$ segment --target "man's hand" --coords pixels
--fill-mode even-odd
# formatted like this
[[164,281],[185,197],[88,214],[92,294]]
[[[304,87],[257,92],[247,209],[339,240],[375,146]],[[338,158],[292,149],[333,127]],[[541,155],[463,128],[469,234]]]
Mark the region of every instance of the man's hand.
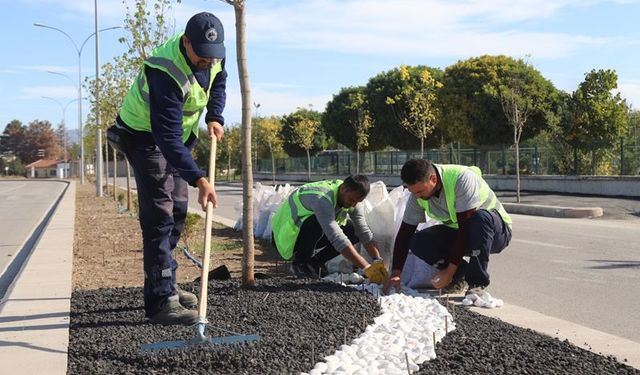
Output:
[[391,287],[392,287],[397,291],[401,289],[401,271],[399,270],[393,270],[390,278],[389,279],[385,284],[383,288],[383,294],[388,295],[390,291]]
[[371,283],[382,284],[387,281],[388,277],[388,273],[385,267],[383,262],[375,262],[370,264],[364,268],[364,273]]
[[216,136],[218,141],[220,141],[223,136],[224,132],[224,128],[223,127],[219,122],[215,121],[212,121],[207,123],[208,128],[210,137]]
[[196,181],[197,186],[199,190],[198,198],[198,202],[201,206],[204,212],[206,210],[207,202],[212,201],[213,207],[217,207],[216,193],[212,185],[208,182],[206,178],[202,177]]
[[447,268],[438,272],[431,280],[433,287],[437,289],[441,289],[447,286],[452,280],[455,273],[457,269],[457,266],[451,263],[447,267]]

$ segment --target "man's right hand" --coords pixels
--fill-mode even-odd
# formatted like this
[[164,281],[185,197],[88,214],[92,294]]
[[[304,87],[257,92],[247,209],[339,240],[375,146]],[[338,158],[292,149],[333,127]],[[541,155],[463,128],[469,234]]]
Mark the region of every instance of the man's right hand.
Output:
[[382,284],[386,282],[388,278],[388,273],[385,267],[383,262],[375,262],[364,268],[364,273],[371,283]]
[[213,207],[217,207],[216,193],[212,185],[208,182],[206,178],[202,177],[195,182],[199,190],[198,198],[198,202],[201,206],[204,212],[206,211],[207,203],[211,200]]

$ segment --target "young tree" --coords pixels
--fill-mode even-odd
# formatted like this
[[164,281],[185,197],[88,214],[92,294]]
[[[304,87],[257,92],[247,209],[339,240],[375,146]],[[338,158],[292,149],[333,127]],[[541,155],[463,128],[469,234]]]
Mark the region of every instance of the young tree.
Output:
[[262,118],[256,122],[256,129],[257,137],[260,143],[266,144],[270,154],[272,169],[272,181],[275,185],[275,157],[277,152],[282,152],[282,145],[283,143],[280,135],[282,127],[282,123],[279,118],[275,116],[270,116],[272,117]]
[[500,81],[497,81],[495,86],[487,85],[486,91],[496,96],[500,101],[504,115],[507,119],[507,122],[513,130],[513,143],[516,153],[516,201],[520,204],[520,139],[524,129],[528,124],[530,115],[535,111],[547,111],[546,106],[548,102],[543,91],[549,88],[544,85],[535,84],[539,74],[532,74],[537,72],[525,61],[521,59],[512,64],[506,65]]
[[236,46],[238,70],[241,90],[242,110],[242,119],[243,181],[243,229],[243,241],[244,239],[242,283],[245,287],[251,286],[255,284],[254,272],[254,251],[253,222],[253,180],[251,154],[251,100],[246,51],[246,41],[245,0],[221,0],[233,6],[236,20]]
[[[321,124],[326,133],[331,134],[339,142],[356,152],[356,173],[359,173],[360,167],[360,153],[365,150],[371,150],[379,147],[379,142],[375,139],[371,142],[371,131],[374,125],[373,117],[370,110],[365,87],[362,86],[358,87],[350,87],[341,89],[339,93],[332,98],[322,116]],[[371,144],[374,143],[373,148]]]
[[394,115],[402,127],[403,127],[420,140],[421,150],[421,157],[424,157],[424,145],[425,139],[434,131],[434,124],[439,114],[436,104],[436,91],[443,86],[439,81],[435,80],[427,69],[412,69],[405,65],[401,65],[399,69],[400,78],[402,82],[399,92],[395,95],[386,98],[386,103],[392,107]]
[[566,142],[573,145],[578,150],[591,155],[591,173],[595,175],[600,161],[617,143],[626,132],[628,123],[628,110],[626,102],[619,93],[614,95],[612,91],[617,88],[617,73],[613,70],[593,70],[585,75],[585,79],[569,99],[565,115],[562,120],[561,125]]
[[325,139],[321,133],[320,123],[321,115],[317,112],[310,109],[298,108],[296,111],[283,117],[283,122],[282,135],[284,142],[283,146],[289,155],[294,154],[298,154],[297,150],[302,150],[307,158],[307,162],[308,180],[311,181],[310,174],[311,164],[310,159],[311,153],[317,151],[324,149]]

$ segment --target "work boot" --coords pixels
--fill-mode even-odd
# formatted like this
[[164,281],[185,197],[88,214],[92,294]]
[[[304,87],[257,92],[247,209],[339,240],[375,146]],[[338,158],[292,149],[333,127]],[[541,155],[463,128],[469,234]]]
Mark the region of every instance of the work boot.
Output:
[[188,309],[196,309],[198,306],[198,299],[195,294],[187,291],[182,290],[177,284],[173,284],[178,296],[180,304],[184,307]]
[[321,278],[327,276],[329,273],[325,265],[325,263],[320,260],[317,259],[312,257],[307,264],[309,269],[313,274],[313,278]]
[[297,278],[317,278],[317,275],[314,276],[312,270],[306,262],[292,262],[290,268],[291,273]]
[[152,323],[166,325],[195,325],[198,321],[198,311],[187,309],[180,304],[179,296],[177,294],[167,297],[160,305],[160,310],[148,318]]
[[448,285],[442,289],[442,294],[464,294],[464,293],[468,286],[467,282],[463,279],[461,279],[457,281],[453,281]]

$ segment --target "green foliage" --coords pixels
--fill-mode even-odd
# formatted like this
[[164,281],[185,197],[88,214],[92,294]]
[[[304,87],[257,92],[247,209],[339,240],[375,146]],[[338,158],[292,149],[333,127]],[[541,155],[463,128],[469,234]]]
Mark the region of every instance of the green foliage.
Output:
[[554,122],[554,114],[559,104],[557,89],[536,70],[522,60],[518,60],[505,56],[482,56],[458,62],[445,70],[443,81],[444,86],[440,91],[440,100],[442,111],[442,125],[449,137],[469,144],[486,145],[513,143],[513,128],[505,115],[502,105],[500,92],[513,97],[513,90],[517,88],[521,96],[531,103],[532,108],[522,133],[523,139],[531,138]]
[[[415,149],[421,146],[420,138],[413,132],[415,124],[421,125],[415,118],[435,116],[437,110],[436,105],[432,100],[436,88],[442,80],[442,71],[438,69],[424,66],[403,66],[381,73],[371,78],[366,86],[366,93],[375,123],[372,130],[372,139],[383,139],[387,142],[379,146],[383,148],[386,144],[400,149]],[[430,132],[431,136],[424,138],[426,147],[436,147],[440,145],[444,137],[435,123]],[[423,114],[419,113],[420,103],[428,103],[429,109]]]
[[371,133],[374,123],[372,115],[366,95],[366,88],[361,86],[359,87],[350,87],[341,89],[339,93],[333,96],[321,118],[321,125],[327,134],[331,134],[334,139],[348,148],[353,151],[373,151],[382,149],[386,144],[383,137],[377,137]]
[[[123,101],[135,78],[139,74],[144,60],[150,56],[152,49],[164,43],[173,32],[175,28],[166,15],[171,11],[174,2],[170,0],[155,0],[151,7],[148,0],[138,0],[130,7],[130,2],[122,1],[126,8],[124,27],[128,34],[118,40],[127,46],[127,50],[113,61],[102,66],[100,73],[99,91],[100,128],[105,129],[113,124]],[[91,110],[87,121],[85,135],[85,149],[95,149],[96,123],[96,79],[86,81],[85,86],[90,94]],[[176,0],[177,4],[182,0]]]
[[421,152],[423,152],[425,139],[433,132],[435,123],[439,115],[439,111],[436,105],[436,98],[437,90],[442,87],[442,83],[434,79],[427,69],[417,70],[411,71],[409,67],[402,65],[399,69],[401,84],[400,91],[393,96],[387,97],[385,102],[392,108],[394,115],[401,126],[420,140],[421,144]]
[[562,139],[569,145],[576,148],[584,156],[588,156],[590,164],[590,173],[595,174],[605,173],[611,168],[606,165],[599,165],[601,161],[611,155],[620,138],[626,135],[629,118],[627,104],[621,97],[619,93],[614,95],[612,91],[617,88],[617,73],[612,70],[593,70],[585,75],[585,79],[573,93],[570,97],[566,97],[565,107],[560,124]]
[[283,152],[283,142],[280,135],[283,126],[282,121],[279,117],[275,116],[269,117],[261,117],[253,119],[252,123],[257,141],[256,146],[258,150],[263,149],[263,155],[271,156],[272,154],[277,155]]
[[311,109],[299,108],[296,111],[288,115],[283,116],[282,122],[283,124],[281,134],[283,142],[283,147],[286,153],[290,156],[306,156],[308,152],[313,154],[326,149],[328,142],[324,130],[320,127],[321,119],[321,114]]
[[188,212],[185,221],[185,226],[181,237],[183,241],[188,246],[193,245],[197,240],[198,234],[202,232],[202,223],[203,221],[200,215]]
[[[239,126],[225,126],[225,132],[222,140],[217,143],[216,156],[216,168],[218,171],[230,168],[235,170],[237,174],[240,170],[242,165],[240,141],[241,137],[241,130]],[[207,128],[200,128],[198,142],[193,152],[194,159],[197,165],[203,170],[208,171],[209,156],[211,147],[211,139]]]

